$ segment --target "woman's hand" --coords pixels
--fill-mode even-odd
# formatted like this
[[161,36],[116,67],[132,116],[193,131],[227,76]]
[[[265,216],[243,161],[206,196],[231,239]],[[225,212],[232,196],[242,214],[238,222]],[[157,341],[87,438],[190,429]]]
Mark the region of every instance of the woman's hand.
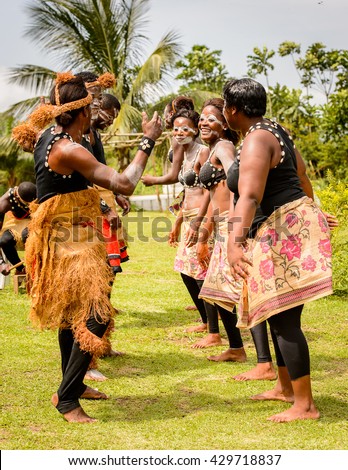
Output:
[[207,269],[209,265],[210,259],[210,253],[209,248],[207,242],[198,242],[196,248],[197,258],[199,262],[203,269]]
[[146,186],[151,186],[155,184],[154,179],[156,177],[154,177],[150,175],[144,175],[141,179],[142,183]]
[[168,242],[170,246],[174,247],[178,246],[179,235],[180,233],[181,224],[179,224],[175,223],[170,233],[169,234]]
[[146,113],[142,111],[142,128],[144,135],[145,136],[153,140],[155,140],[162,134],[163,128],[162,121],[156,110],[151,120],[149,121],[148,122],[148,117]]
[[123,195],[117,194],[115,197],[115,199],[118,205],[123,209],[122,216],[124,216],[128,214],[130,210],[131,206],[130,201],[125,197]]
[[191,247],[197,244],[198,238],[198,228],[191,225],[185,236],[185,242],[186,246]]
[[254,266],[251,262],[246,256],[244,252],[243,246],[240,244],[228,243],[228,261],[230,265],[232,275],[237,282],[241,278],[246,279],[249,274],[248,270],[247,265]]
[[331,231],[335,228],[339,226],[339,224],[338,220],[335,216],[325,212],[323,212],[323,214],[325,217],[329,227],[330,231]]
[[1,274],[5,276],[9,275],[10,273],[10,265],[6,263],[1,263],[0,266],[0,274]]
[[111,230],[114,232],[116,232],[118,228],[122,227],[122,223],[120,218],[112,209],[106,213],[105,216],[105,217],[108,221],[110,225]]

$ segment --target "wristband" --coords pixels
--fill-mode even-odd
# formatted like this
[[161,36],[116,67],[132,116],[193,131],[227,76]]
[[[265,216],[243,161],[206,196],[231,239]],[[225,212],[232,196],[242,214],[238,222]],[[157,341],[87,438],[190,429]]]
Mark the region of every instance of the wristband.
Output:
[[138,147],[138,150],[140,150],[144,152],[147,156],[150,156],[151,152],[155,145],[155,141],[145,136],[143,136]]
[[108,213],[111,209],[103,199],[100,199],[100,208],[102,213],[104,214]]

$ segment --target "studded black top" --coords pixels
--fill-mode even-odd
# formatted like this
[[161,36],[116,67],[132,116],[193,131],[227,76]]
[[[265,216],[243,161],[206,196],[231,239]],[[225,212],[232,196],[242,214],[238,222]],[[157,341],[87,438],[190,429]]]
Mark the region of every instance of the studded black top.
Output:
[[36,178],[37,196],[40,203],[58,194],[63,194],[87,189],[88,183],[86,179],[79,173],[75,171],[71,174],[65,175],[57,173],[50,168],[48,161],[50,152],[54,143],[61,139],[68,139],[73,142],[73,141],[70,135],[66,133],[54,134],[55,127],[50,128],[46,129],[40,137],[34,149],[34,157]]
[[[277,139],[281,148],[281,158],[278,164],[274,168],[270,169],[267,179],[263,197],[260,205],[264,216],[268,217],[277,208],[289,202],[299,199],[305,195],[302,189],[297,172],[296,156],[294,150],[294,145],[290,136],[277,122],[266,120],[251,127],[246,135],[256,130],[261,129],[271,132]],[[240,156],[243,145],[243,141],[237,149],[237,156],[228,171],[227,178],[227,184],[229,188],[235,195],[235,204],[239,197],[238,188]]]

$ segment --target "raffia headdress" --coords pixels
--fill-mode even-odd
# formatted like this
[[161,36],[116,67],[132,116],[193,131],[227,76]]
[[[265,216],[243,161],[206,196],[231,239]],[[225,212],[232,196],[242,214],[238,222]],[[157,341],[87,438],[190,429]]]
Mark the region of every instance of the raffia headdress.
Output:
[[[55,105],[49,104],[44,104],[40,106],[31,113],[26,122],[21,123],[12,130],[12,137],[25,151],[32,152],[35,146],[39,132],[43,129],[56,117],[66,112],[84,107],[92,102],[92,96],[89,92],[85,98],[67,103],[60,104],[60,98],[59,89],[61,85],[67,83],[75,77],[71,72],[64,72],[62,73],[57,73],[55,84]],[[95,82],[88,83],[88,87],[95,86],[97,85],[106,88],[113,86],[116,80],[113,74],[105,73],[98,78]]]

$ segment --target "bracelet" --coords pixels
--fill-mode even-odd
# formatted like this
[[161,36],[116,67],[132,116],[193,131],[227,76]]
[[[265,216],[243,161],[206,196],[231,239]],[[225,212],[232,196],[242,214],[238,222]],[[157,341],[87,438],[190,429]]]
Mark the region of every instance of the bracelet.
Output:
[[100,208],[102,213],[104,214],[108,213],[111,209],[103,199],[100,199]]
[[144,152],[147,156],[150,156],[151,152],[155,145],[155,141],[149,138],[150,137],[143,136],[138,147],[138,150],[140,150]]

